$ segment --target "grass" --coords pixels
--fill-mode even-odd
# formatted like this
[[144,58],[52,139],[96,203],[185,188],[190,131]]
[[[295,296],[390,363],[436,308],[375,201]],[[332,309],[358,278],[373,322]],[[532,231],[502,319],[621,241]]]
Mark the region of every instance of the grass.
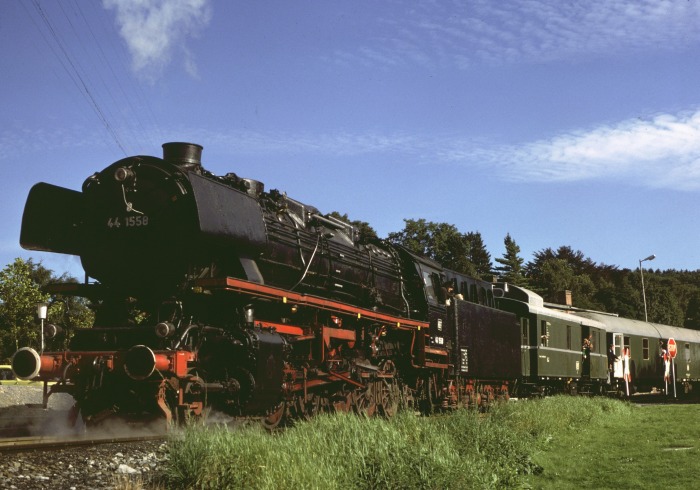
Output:
[[541,475],[525,480],[534,488],[550,489],[597,488],[634,489],[645,488],[696,488],[700,454],[700,407],[696,405],[652,405],[630,407],[629,412],[621,416],[600,420],[583,430],[565,432],[558,435],[547,449],[537,454],[534,459],[546,469]]
[[425,418],[402,412],[391,420],[369,419],[345,414],[323,415],[281,433],[269,434],[260,429],[251,427],[233,431],[204,427],[193,427],[186,432],[184,441],[171,443],[167,477],[168,485],[180,488],[330,489],[417,488],[429,489],[488,487],[496,488],[515,483],[517,476],[531,465],[527,459],[529,441],[473,412],[461,411],[451,415]]
[[465,410],[426,418],[402,412],[392,419],[369,419],[347,414],[323,415],[284,431],[271,434],[256,426],[232,430],[208,426],[194,426],[186,429],[183,440],[170,442],[169,457],[161,484],[163,488],[338,489],[450,489],[515,487],[527,488],[653,488],[661,482],[687,487],[694,483],[700,431],[697,405],[636,407],[623,402],[601,398],[555,397],[541,400],[514,402],[496,406],[487,415]]

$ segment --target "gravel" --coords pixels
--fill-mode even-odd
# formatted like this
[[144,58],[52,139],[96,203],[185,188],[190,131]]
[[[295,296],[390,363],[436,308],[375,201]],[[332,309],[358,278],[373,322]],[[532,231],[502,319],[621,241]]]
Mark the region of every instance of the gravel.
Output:
[[[8,385],[0,383],[0,408],[29,404],[41,404],[43,387],[39,384],[25,385]],[[52,395],[49,399],[49,409],[68,410],[73,404],[73,398],[65,393],[59,393]]]
[[89,447],[81,447],[59,450],[41,450],[2,454],[3,463],[0,467],[0,489],[96,489],[137,488],[145,486],[152,480],[156,478],[159,464],[167,459],[167,444],[159,441],[151,441],[128,444],[112,444]]
[[[94,446],[80,446],[62,449],[36,450],[0,453],[0,489],[114,489],[136,489],[145,487],[157,478],[159,466],[167,459],[167,441],[145,441],[132,443],[117,443]],[[48,410],[41,409],[42,391],[41,386],[11,386],[1,385],[0,390],[0,428],[14,424],[27,424],[31,429],[31,435],[59,435],[67,430],[65,422],[69,409],[73,403],[72,398],[62,393],[50,396]]]

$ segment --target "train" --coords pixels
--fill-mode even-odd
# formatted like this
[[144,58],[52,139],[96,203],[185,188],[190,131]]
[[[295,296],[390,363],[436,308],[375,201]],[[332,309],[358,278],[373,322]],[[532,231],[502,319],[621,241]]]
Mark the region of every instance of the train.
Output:
[[[672,338],[681,343],[678,382],[687,393],[700,376],[700,363],[691,363],[700,352],[700,332],[628,320],[567,305],[545,304],[541,297],[523,287],[474,279],[384,240],[365,238],[350,224],[253,179],[211,173],[202,165],[202,145],[176,142],[162,144],[163,156],[127,156],[86,178],[80,192],[41,182],[31,188],[23,213],[20,243],[24,249],[78,255],[86,274],[85,282],[48,286],[48,293],[88,298],[95,309],[94,327],[71,331],[68,346],[61,349],[22,347],[12,357],[12,369],[19,379],[44,380],[44,405],[53,393],[69,393],[76,401],[69,418],[92,426],[114,417],[129,420],[163,420],[170,424],[201,418],[213,409],[237,417],[260,419],[267,428],[327,411],[353,411],[361,414],[390,416],[403,406],[429,413],[461,407],[484,407],[495,400],[562,392],[601,394],[661,385],[665,378],[663,362],[654,348]],[[59,329],[44,332],[50,346]],[[612,344],[615,360],[605,353]]]

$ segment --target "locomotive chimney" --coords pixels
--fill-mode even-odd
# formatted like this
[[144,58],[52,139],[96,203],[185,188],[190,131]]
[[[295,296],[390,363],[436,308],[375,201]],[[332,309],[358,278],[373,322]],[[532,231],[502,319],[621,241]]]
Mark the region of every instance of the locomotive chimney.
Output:
[[177,142],[170,142],[162,144],[163,152],[163,159],[169,162],[177,165],[181,167],[185,170],[200,171],[202,167],[201,164],[201,155],[203,148],[201,145],[191,143]]

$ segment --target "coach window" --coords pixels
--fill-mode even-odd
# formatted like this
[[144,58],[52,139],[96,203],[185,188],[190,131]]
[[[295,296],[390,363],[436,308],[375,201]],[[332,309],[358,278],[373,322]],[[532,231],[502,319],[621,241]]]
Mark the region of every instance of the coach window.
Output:
[[486,305],[493,308],[495,303],[492,289],[487,289],[486,292],[486,297],[487,303]]
[[595,332],[595,341],[592,350],[594,352],[605,352],[600,344],[600,332]]
[[690,359],[690,345],[689,343],[685,343],[685,357],[688,362]]
[[624,340],[623,341],[625,350],[626,349],[630,349],[630,337],[628,336],[624,336]]
[[642,341],[642,348],[643,360],[649,360],[649,339],[647,338],[643,338]]
[[473,303],[477,303],[477,290],[476,285],[472,284],[469,287],[469,292],[468,296],[469,300]]
[[529,326],[529,322],[528,318],[521,318],[521,334],[522,336],[521,345],[529,345],[528,334]]
[[549,328],[551,324],[548,322],[542,319],[541,324],[540,341],[540,345],[543,347],[547,347],[549,344]]
[[572,349],[572,327],[569,325],[567,325],[567,349],[570,350]]

